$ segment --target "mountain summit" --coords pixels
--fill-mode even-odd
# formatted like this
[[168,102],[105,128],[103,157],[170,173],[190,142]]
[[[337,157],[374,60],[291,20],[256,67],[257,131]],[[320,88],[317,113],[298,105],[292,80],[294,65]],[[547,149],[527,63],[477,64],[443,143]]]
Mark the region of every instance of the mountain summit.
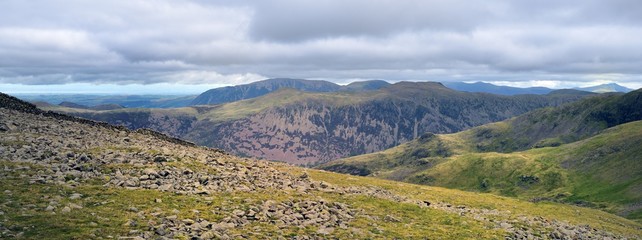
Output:
[[576,88],[574,89],[585,91],[595,92],[598,93],[617,92],[621,92],[625,93],[627,92],[634,91],[633,90],[617,84],[615,83],[607,83],[609,84],[604,84],[600,85],[581,88]]
[[331,92],[344,91],[355,92],[376,90],[391,84],[381,80],[359,81],[343,86],[331,82],[320,80],[290,79],[291,78],[273,78],[242,85],[233,86],[211,89],[201,94],[192,101],[190,105],[200,105],[217,104],[237,101],[262,96],[278,90],[288,88],[308,92]]

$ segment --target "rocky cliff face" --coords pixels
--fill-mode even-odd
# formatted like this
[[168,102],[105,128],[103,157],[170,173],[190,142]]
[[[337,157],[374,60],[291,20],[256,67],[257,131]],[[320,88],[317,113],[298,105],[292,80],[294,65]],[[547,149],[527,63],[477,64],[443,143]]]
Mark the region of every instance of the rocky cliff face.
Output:
[[248,117],[218,124],[203,122],[193,125],[194,129],[186,138],[208,146],[214,146],[234,153],[299,164],[308,164],[318,162],[324,162],[343,157],[379,151],[411,140],[426,132],[443,133],[450,133],[491,122],[499,121],[538,108],[557,105],[580,98],[576,96],[551,97],[547,96],[529,96],[505,97],[486,94],[469,94],[457,92],[437,86],[428,87],[428,90],[409,94],[406,89],[421,89],[425,84],[408,83],[408,85],[391,89],[382,97],[355,104],[338,105],[320,101],[309,101],[283,106],[277,106]]
[[[339,158],[378,151],[395,146],[413,139],[426,132],[441,133],[452,133],[487,123],[503,120],[539,108],[558,105],[582,98],[583,94],[563,94],[504,96],[480,93],[467,93],[451,90],[438,83],[414,83],[404,82],[392,85],[373,92],[361,93],[329,93],[320,95],[296,91],[282,91],[255,99],[253,104],[241,105],[230,109],[223,105],[208,107],[194,107],[188,112],[165,110],[109,111],[70,113],[79,116],[125,126],[132,129],[149,128],[192,141],[205,146],[220,148],[235,154],[300,164],[309,164],[328,161]],[[273,103],[265,108],[246,112],[245,108],[255,108],[258,103]],[[284,98],[297,99],[282,103]],[[222,115],[232,116],[225,118],[215,118]]]

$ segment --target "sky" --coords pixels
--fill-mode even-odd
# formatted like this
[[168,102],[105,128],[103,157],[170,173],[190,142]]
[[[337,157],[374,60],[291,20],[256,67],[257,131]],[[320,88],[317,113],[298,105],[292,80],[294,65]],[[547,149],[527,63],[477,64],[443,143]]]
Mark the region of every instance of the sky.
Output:
[[213,87],[241,84],[273,77],[281,77],[328,80],[341,84],[359,80],[382,79],[390,81],[481,81],[518,87],[541,86],[555,88],[580,87],[613,82],[632,88],[642,88],[642,0],[567,0],[515,1],[493,0],[478,1],[460,0],[439,1],[431,0],[214,0],[121,0],[99,1],[75,0],[1,0],[0,5],[0,92],[59,92],[198,93]]

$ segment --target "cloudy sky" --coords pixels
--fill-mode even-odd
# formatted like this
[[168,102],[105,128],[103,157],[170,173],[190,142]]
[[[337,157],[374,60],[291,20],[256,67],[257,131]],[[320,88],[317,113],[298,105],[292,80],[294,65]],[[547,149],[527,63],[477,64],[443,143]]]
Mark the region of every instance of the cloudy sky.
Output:
[[132,0],[91,1],[83,0],[1,0],[0,5],[0,92],[52,91],[93,91],[100,88],[118,91],[140,91],[144,89],[172,92],[199,92],[209,87],[243,83],[271,77],[322,79],[343,83],[361,79],[383,79],[391,81],[483,81],[516,86],[570,87],[615,82],[633,88],[642,88],[642,0],[593,1],[589,0],[548,1],[460,0],[437,1],[431,0],[222,0],[218,1]]

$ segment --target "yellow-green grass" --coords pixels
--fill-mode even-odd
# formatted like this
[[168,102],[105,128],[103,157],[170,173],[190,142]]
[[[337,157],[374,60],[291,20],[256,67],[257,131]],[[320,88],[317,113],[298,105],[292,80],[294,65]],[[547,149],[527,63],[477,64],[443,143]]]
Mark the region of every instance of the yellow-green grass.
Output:
[[[160,224],[160,217],[175,215],[180,219],[194,219],[199,218],[214,222],[230,215],[233,209],[246,209],[254,205],[259,205],[264,201],[316,200],[320,199],[345,203],[361,212],[348,225],[348,229],[336,228],[332,235],[339,238],[415,238],[428,237],[436,239],[502,239],[505,233],[501,230],[493,229],[484,223],[439,210],[422,208],[412,204],[397,203],[388,200],[363,196],[345,195],[318,192],[306,193],[267,190],[247,193],[238,192],[230,193],[217,193],[206,196],[192,195],[181,195],[151,190],[130,190],[119,188],[104,187],[101,181],[97,180],[74,187],[49,184],[32,184],[19,175],[36,171],[38,167],[34,166],[29,169],[18,171],[0,181],[0,189],[4,192],[0,197],[0,211],[4,212],[3,225],[15,233],[22,232],[25,239],[84,239],[113,236],[130,236],[138,234],[130,231],[148,231],[151,226]],[[302,228],[293,226],[282,229],[270,224],[256,222],[243,227],[232,229],[230,233],[242,233],[254,238],[268,238],[272,236],[291,236],[316,233],[317,229],[313,227]],[[83,209],[73,209],[68,213],[61,212],[62,208],[70,203],[81,205]],[[54,213],[45,210],[53,199],[59,203]],[[12,168],[25,165],[2,161],[0,167],[8,166]],[[388,216],[396,217],[400,222],[383,220]],[[83,195],[78,199],[69,199],[75,192]],[[142,212],[145,218],[138,217],[138,212]],[[131,220],[137,224],[131,225]]]
[[[538,148],[514,153],[476,152],[470,150],[471,143],[465,140],[468,131],[455,134],[435,136],[451,149],[452,157],[431,157],[414,159],[407,154],[423,148],[434,148],[434,141],[423,143],[415,141],[381,152],[345,159],[328,165],[343,164],[373,170],[372,176],[436,186],[480,192],[486,192],[521,198],[525,200],[538,199],[557,201],[582,205],[601,209],[640,221],[642,214],[639,204],[642,200],[642,147],[642,121],[637,121],[610,128],[593,137],[580,141],[555,147]],[[490,126],[501,128],[501,123]]]
[[496,209],[500,211],[508,210],[513,218],[521,216],[539,216],[549,219],[554,219],[579,225],[584,224],[624,234],[640,236],[642,232],[642,224],[599,210],[550,202],[540,202],[536,203],[487,193],[472,192],[446,188],[412,184],[370,177],[353,176],[317,170],[305,170],[293,167],[288,167],[283,170],[296,174],[301,174],[305,171],[311,178],[339,186],[356,186],[379,187],[408,198],[421,201],[441,202],[481,209]]
[[[506,233],[485,222],[436,209],[419,207],[409,203],[401,203],[379,198],[360,195],[344,195],[320,192],[302,193],[294,191],[275,191],[269,189],[253,192],[215,193],[207,196],[185,195],[149,190],[131,190],[119,188],[103,187],[104,180],[98,179],[73,187],[49,184],[30,184],[28,176],[40,170],[37,165],[0,161],[0,170],[6,166],[12,169],[23,165],[30,168],[8,173],[0,183],[0,189],[4,194],[0,195],[0,211],[4,212],[4,226],[15,232],[23,232],[25,238],[70,239],[82,239],[112,236],[126,236],[137,235],[129,231],[146,231],[164,216],[177,215],[179,219],[193,219],[200,218],[215,222],[229,215],[233,209],[246,209],[267,200],[284,201],[295,200],[316,200],[321,199],[349,204],[353,208],[362,212],[350,223],[347,229],[337,228],[332,234],[339,238],[419,238],[428,237],[434,239],[503,239]],[[381,179],[346,175],[282,165],[281,170],[297,175],[307,172],[311,179],[326,182],[336,186],[355,186],[378,187],[407,198],[437,203],[442,202],[480,209],[495,209],[509,213],[508,218],[516,218],[523,215],[566,221],[572,224],[584,224],[621,234],[637,236],[642,235],[640,224],[601,211],[553,203],[534,203],[483,193],[476,193],[390,181]],[[253,238],[269,238],[275,236],[291,236],[316,233],[317,229],[313,227],[300,228],[294,226],[280,229],[270,224],[256,222],[240,228],[232,229],[230,233],[241,233]],[[190,166],[206,171],[208,166],[195,163],[187,159],[171,163],[177,166]],[[59,196],[56,214],[45,210],[51,200]],[[69,213],[61,213],[61,209],[69,203],[81,205],[83,209],[74,209]],[[73,193],[83,194],[80,199],[69,199]],[[400,221],[386,221],[386,217],[392,217]],[[143,212],[145,219],[140,218],[136,212]],[[112,167],[127,168],[127,164]],[[136,225],[127,224],[131,219]]]
[[304,92],[292,89],[282,89],[264,96],[214,106],[209,110],[204,112],[196,117],[200,120],[208,120],[212,122],[220,122],[242,118],[276,106],[282,107],[291,104],[300,103],[304,104],[313,103],[322,103],[327,105],[338,106],[353,104],[367,100],[376,96],[381,93],[368,94],[347,92],[327,93],[316,93]]

